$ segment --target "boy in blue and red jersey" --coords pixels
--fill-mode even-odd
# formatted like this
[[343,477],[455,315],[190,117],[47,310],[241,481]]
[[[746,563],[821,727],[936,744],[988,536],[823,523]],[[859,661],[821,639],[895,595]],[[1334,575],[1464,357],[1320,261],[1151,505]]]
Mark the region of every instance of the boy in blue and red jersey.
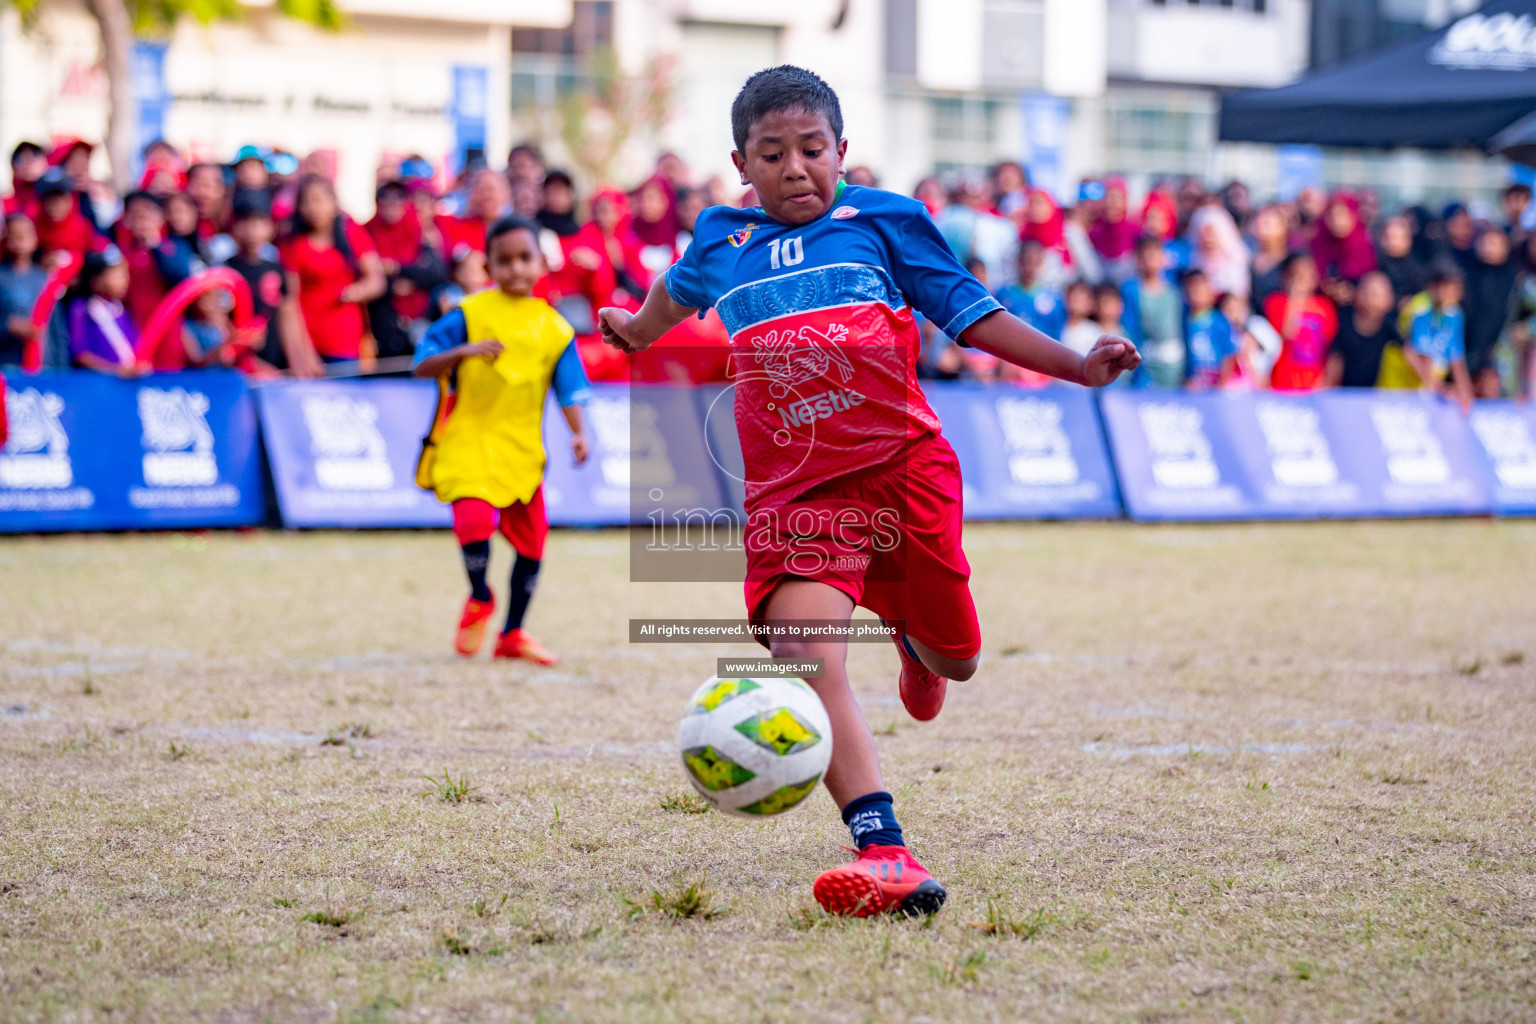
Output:
[[[980,635],[961,538],[961,484],[958,463],[918,385],[915,366],[920,343],[914,309],[961,343],[1032,370],[1090,386],[1105,385],[1140,362],[1132,344],[1103,337],[1085,359],[1013,317],[958,263],[921,203],[891,193],[840,183],[846,149],[838,97],[818,76],[784,65],[752,75],[732,105],[735,166],[763,205],[752,209],[711,208],[699,216],[688,252],[652,288],[638,314],[607,307],[598,314],[605,341],[627,352],[641,351],[689,316],[714,306],[731,334],[735,411],[746,470],[746,609],[754,622],[847,621],[857,603],[892,625],[902,664],[900,694],[909,714],[930,721],[942,707],[947,679],[967,680],[978,666]],[[775,657],[824,659],[824,678],[809,680],[832,720],[835,750],[824,780],[860,850],[857,860],[819,875],[812,891],[827,912],[857,916],[886,912],[925,914],[938,910],[947,894],[906,848],[871,735],[847,681],[845,642],[775,637],[769,646]]]

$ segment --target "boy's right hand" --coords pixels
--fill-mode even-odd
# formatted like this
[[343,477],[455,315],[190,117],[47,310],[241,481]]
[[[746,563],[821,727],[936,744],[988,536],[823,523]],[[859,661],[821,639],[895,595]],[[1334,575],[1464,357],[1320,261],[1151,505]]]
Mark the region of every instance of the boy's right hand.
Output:
[[598,311],[598,325],[604,342],[617,349],[628,354],[634,354],[650,346],[649,342],[641,343],[631,338],[630,328],[634,317],[630,312],[618,307],[604,307]]
[[484,341],[466,346],[465,353],[465,358],[482,357],[490,361],[495,360],[504,350],[503,344],[494,339]]

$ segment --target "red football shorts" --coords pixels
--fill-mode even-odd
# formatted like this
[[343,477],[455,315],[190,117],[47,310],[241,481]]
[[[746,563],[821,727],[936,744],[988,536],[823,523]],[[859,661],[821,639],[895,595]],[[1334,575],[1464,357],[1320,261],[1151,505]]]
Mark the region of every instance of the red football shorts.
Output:
[[964,660],[980,653],[980,629],[968,582],[971,569],[962,549],[962,497],[960,468],[952,448],[943,437],[931,435],[913,443],[894,461],[821,483],[786,504],[752,511],[746,530],[747,572],[744,597],[750,618],[758,623],[768,597],[785,577],[807,578],[833,586],[883,619],[902,621],[906,634],[939,654]]
[[453,531],[460,546],[473,542],[489,540],[498,529],[519,555],[536,560],[541,560],[549,528],[540,485],[528,502],[515,504],[498,510],[488,502],[475,498],[458,499],[452,502]]

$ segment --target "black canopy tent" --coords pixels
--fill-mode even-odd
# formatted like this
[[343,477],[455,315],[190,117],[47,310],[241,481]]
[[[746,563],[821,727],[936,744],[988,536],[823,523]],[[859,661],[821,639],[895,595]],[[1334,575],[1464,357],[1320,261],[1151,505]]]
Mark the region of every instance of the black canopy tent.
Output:
[[1483,148],[1502,130],[1536,110],[1536,0],[1494,0],[1443,29],[1359,61],[1314,74],[1282,88],[1242,90],[1223,97],[1218,133],[1221,140],[1358,147]]

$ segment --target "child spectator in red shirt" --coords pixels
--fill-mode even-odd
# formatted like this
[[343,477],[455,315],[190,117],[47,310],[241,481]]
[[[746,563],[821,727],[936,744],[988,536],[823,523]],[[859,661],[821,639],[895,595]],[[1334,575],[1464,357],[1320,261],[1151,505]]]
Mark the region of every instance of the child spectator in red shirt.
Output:
[[[155,310],[174,287],[190,276],[193,270],[193,254],[183,241],[166,236],[164,212],[160,202],[148,192],[134,192],[125,197],[123,218],[116,231],[118,245],[128,270],[129,283],[124,302],[130,317],[140,332],[146,326]],[[163,335],[151,356],[156,370],[175,370],[185,366],[185,350],[181,342],[181,323],[179,319]]]
[[504,176],[494,171],[485,169],[477,172],[471,178],[466,198],[464,217],[441,215],[437,217],[437,227],[442,236],[445,252],[452,253],[463,243],[480,252],[485,252],[487,231],[503,214],[508,204],[508,186]]
[[39,203],[36,188],[37,183],[48,167],[45,155],[41,147],[32,142],[22,141],[14,148],[10,162],[12,174],[13,193],[4,200],[3,212],[7,216],[18,212],[24,213],[35,221],[38,216]]
[[50,267],[66,262],[79,262],[87,252],[100,250],[106,244],[93,225],[79,210],[71,181],[59,169],[50,169],[35,184],[40,211],[36,224],[42,263]]
[[369,313],[381,356],[408,355],[412,349],[412,338],[425,328],[431,291],[446,280],[446,268],[436,252],[426,244],[416,209],[408,200],[405,185],[399,181],[387,181],[376,192],[376,214],[365,227],[377,249],[388,284],[388,294],[371,305]]
[[227,191],[223,168],[217,164],[201,162],[192,165],[187,172],[187,193],[197,208],[197,236],[205,242],[224,232],[228,225]]
[[1333,303],[1318,292],[1318,270],[1312,255],[1297,251],[1280,265],[1285,290],[1270,295],[1264,302],[1264,314],[1282,338],[1282,349],[1272,372],[1272,386],[1275,390],[1308,391],[1323,386],[1328,352],[1338,330],[1337,314]]
[[376,354],[363,344],[367,330],[363,306],[384,294],[386,283],[379,255],[368,233],[340,212],[332,184],[323,177],[309,175],[298,185],[291,237],[282,248],[282,262],[287,271],[289,291],[297,296],[304,326],[311,344],[323,360],[333,362],[370,359]]

